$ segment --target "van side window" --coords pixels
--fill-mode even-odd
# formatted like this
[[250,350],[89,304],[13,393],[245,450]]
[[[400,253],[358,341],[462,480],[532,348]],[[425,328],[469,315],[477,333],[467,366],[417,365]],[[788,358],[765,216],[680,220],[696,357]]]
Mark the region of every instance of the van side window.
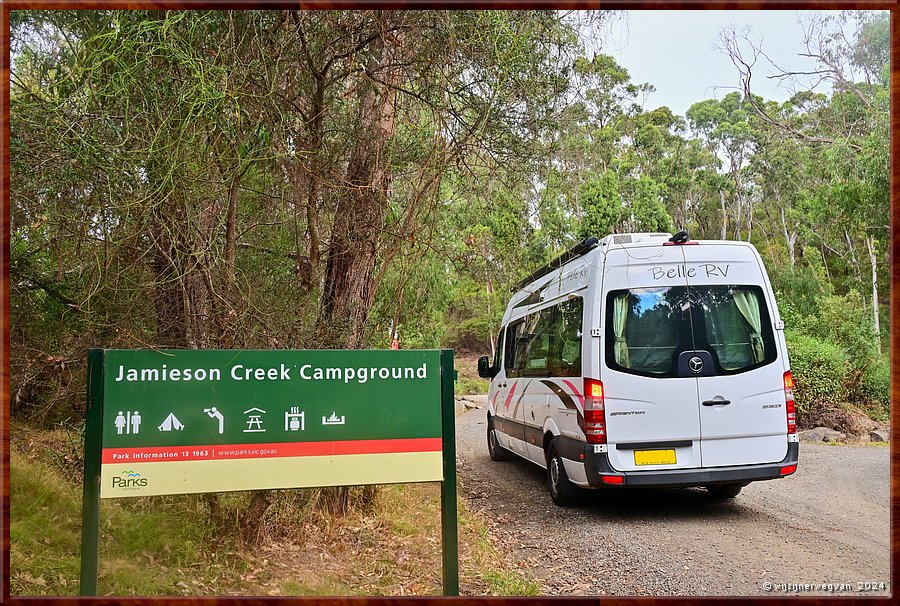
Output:
[[523,375],[540,376],[548,376],[551,342],[554,330],[555,308],[547,308],[527,317],[525,322],[527,341],[523,340],[525,356],[524,362]]
[[508,374],[515,377],[522,377],[529,365],[533,366],[536,362],[532,349],[535,345],[534,341],[537,336],[535,330],[540,317],[538,312],[527,316],[514,326],[514,330],[508,335],[512,341],[509,345],[509,349],[513,354],[512,364]]
[[503,339],[505,331],[502,327],[498,334],[493,364],[493,368],[500,369],[500,366],[502,357]]
[[509,333],[507,338],[515,338],[514,353],[514,360],[509,372],[509,376],[581,376],[581,346],[583,299],[576,298],[539,311],[528,316],[516,327],[522,327],[514,333]]
[[583,315],[583,299],[577,298],[563,302],[558,306],[559,314],[559,320],[557,326],[557,346],[551,356],[551,368],[552,376],[581,376],[582,321]]
[[508,376],[519,376],[515,373],[516,359],[516,346],[519,337],[522,333],[524,323],[523,319],[509,325],[505,331],[504,356],[504,367],[507,371]]

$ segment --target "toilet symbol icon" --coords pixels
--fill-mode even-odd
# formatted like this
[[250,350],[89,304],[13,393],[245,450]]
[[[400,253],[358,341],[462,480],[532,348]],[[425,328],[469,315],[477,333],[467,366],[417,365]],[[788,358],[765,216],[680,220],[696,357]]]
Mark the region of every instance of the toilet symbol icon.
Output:
[[117,416],[115,417],[114,424],[118,435],[127,434],[138,434],[142,418],[138,411],[136,409],[132,414],[131,410],[127,412],[119,411]]

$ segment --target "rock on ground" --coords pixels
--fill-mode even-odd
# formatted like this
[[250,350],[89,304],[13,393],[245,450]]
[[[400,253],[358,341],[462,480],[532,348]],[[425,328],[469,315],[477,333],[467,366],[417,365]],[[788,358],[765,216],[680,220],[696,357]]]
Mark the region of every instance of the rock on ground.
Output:
[[800,436],[801,440],[808,442],[836,442],[845,440],[847,438],[846,434],[824,427],[817,427],[813,429],[801,431]]

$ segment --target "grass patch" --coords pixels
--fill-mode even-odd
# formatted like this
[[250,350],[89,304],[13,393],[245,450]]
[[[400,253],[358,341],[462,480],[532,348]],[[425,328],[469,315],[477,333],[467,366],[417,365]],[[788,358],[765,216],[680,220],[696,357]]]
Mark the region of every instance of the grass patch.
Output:
[[332,596],[353,595],[347,593],[348,588],[342,586],[336,583],[328,582],[318,585],[309,586],[294,580],[288,580],[280,584],[279,588],[278,595],[289,596]]
[[463,377],[461,376],[456,382],[455,391],[456,395],[472,395],[487,394],[489,389],[490,382],[486,379],[479,378]]
[[870,441],[866,442],[858,441],[860,442],[835,442],[829,441],[827,442],[803,442],[806,444],[811,444],[827,446],[844,446],[861,447],[859,446],[868,447],[885,447],[889,446],[889,442]]
[[[210,555],[208,549],[221,544],[213,538],[214,533],[195,497],[169,498],[167,502],[158,497],[128,501],[102,501],[100,515],[100,576],[97,589],[100,595],[144,596],[159,595],[203,595],[220,586],[222,580],[235,577],[244,564],[241,558]],[[25,596],[63,596],[79,594],[81,532],[81,487],[62,475],[58,469],[42,460],[30,458],[11,448],[10,465],[11,500],[10,519],[10,570],[11,594]]]
[[[266,572],[260,577],[261,593],[298,596],[317,595],[432,596],[442,595],[440,508],[440,487],[437,483],[382,486],[374,510],[369,512],[353,512],[341,518],[320,517],[306,528],[303,539],[266,546],[264,557],[270,560]],[[484,522],[461,501],[459,505],[459,537],[460,593],[464,595],[537,595],[540,589],[537,583],[506,562],[493,546]]]
[[489,592],[491,595],[508,596],[536,596],[540,594],[540,585],[532,579],[523,577],[517,574],[489,572],[485,578],[489,584]]
[[[432,484],[385,486],[380,499],[380,515],[390,522],[391,530],[408,544],[395,552],[397,563],[421,580],[431,571],[433,589],[424,594],[441,595],[441,579],[440,486]],[[463,500],[458,503],[460,588],[461,595],[537,595],[541,589],[537,583],[506,562],[491,542],[487,526],[477,513],[469,509]],[[423,595],[411,586],[409,595]],[[414,550],[409,547],[410,543],[417,545]]]
[[43,463],[30,461],[11,448],[10,463],[11,501],[10,506],[10,590],[12,595],[77,595],[80,570],[81,503],[79,495],[53,470]]
[[[98,595],[133,596],[263,595],[322,596],[363,595],[419,596],[442,595],[440,503],[439,484],[383,485],[373,506],[338,518],[324,513],[314,491],[283,491],[264,517],[265,539],[261,544],[240,544],[237,517],[249,501],[250,493],[226,493],[217,497],[220,529],[210,518],[210,500],[200,494],[102,500]],[[11,494],[10,529],[11,594],[18,596],[73,596],[79,594],[81,527],[81,478],[73,458],[53,455],[50,445],[75,440],[55,430],[46,433],[22,427],[12,434],[10,466]],[[483,518],[459,502],[460,592],[464,595],[537,595],[540,586],[501,555],[493,545]]]

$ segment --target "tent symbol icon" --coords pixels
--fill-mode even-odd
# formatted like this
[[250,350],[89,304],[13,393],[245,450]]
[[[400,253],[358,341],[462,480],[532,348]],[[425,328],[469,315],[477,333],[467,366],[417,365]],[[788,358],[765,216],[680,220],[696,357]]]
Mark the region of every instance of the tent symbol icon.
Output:
[[176,430],[183,430],[184,426],[177,418],[174,413],[170,413],[166,418],[161,425],[158,426],[159,431],[164,431],[166,432]]

